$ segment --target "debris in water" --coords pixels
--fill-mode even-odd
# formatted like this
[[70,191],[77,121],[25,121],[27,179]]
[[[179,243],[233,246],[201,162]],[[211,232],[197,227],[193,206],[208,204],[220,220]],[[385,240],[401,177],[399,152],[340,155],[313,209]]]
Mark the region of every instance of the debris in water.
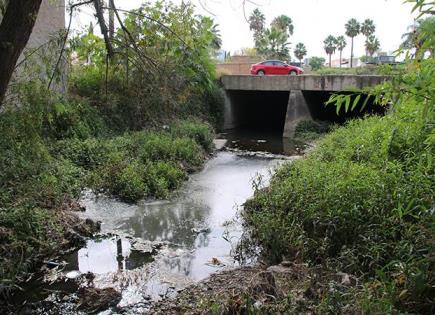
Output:
[[65,275],[66,278],[70,279],[74,279],[78,278],[81,274],[81,272],[76,270],[68,272]]

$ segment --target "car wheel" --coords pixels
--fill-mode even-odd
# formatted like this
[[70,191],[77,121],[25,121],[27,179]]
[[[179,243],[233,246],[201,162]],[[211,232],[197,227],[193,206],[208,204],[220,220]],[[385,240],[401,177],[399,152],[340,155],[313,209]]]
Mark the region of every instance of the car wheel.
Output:
[[257,75],[262,76],[266,75],[264,74],[266,73],[262,70],[259,70],[257,73]]
[[295,71],[290,71],[289,75],[297,75],[297,72]]

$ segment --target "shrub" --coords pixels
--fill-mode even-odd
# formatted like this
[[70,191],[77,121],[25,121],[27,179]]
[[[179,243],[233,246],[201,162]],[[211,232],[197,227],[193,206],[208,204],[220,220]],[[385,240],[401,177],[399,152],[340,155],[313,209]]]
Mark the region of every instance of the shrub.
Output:
[[116,194],[124,200],[129,201],[135,201],[140,199],[148,195],[148,188],[144,180],[144,171],[143,166],[136,162],[134,162],[122,169],[118,175],[115,180]]
[[[430,260],[434,227],[432,214],[434,181],[432,158],[433,148],[430,142],[431,131],[427,124],[432,118],[423,116],[424,107],[414,100],[407,99],[398,103],[393,112],[384,117],[374,117],[352,121],[342,128],[337,129],[320,141],[317,148],[304,159],[283,166],[275,174],[269,187],[255,193],[255,198],[247,202],[245,215],[247,222],[252,225],[252,234],[262,246],[265,256],[272,262],[279,262],[284,258],[306,261],[313,265],[321,264],[335,270],[361,276],[364,281],[380,281],[379,290],[371,288],[371,292],[389,301],[393,308],[428,312],[434,283],[433,264]],[[373,305],[372,311],[368,305],[366,312],[371,313],[378,307]]]
[[176,137],[186,137],[192,139],[194,139],[197,143],[201,145],[206,152],[211,152],[213,148],[213,134],[211,128],[207,124],[196,121],[183,121],[176,124],[171,130],[172,135]]

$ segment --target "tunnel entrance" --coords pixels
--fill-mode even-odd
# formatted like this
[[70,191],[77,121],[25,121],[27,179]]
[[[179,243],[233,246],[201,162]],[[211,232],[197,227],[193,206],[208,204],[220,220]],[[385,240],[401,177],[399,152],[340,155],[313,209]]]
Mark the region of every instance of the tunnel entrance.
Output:
[[[369,100],[364,110],[360,111],[361,106],[366,96],[362,96],[358,106],[354,111],[345,112],[343,105],[338,115],[336,111],[336,107],[333,103],[325,107],[325,103],[334,92],[328,91],[259,91],[231,90],[226,92],[225,123],[224,129],[228,130],[230,129],[240,132],[253,132],[257,134],[272,135],[277,135],[292,138],[297,126],[301,121],[308,120],[312,120],[337,124],[342,124],[351,119],[364,116],[368,114],[383,114],[385,110],[384,107],[373,105],[373,99]],[[353,104],[353,97],[350,102]]]
[[231,118],[233,123],[229,129],[234,129],[248,131],[262,132],[270,134],[275,134],[282,135],[284,127],[289,97],[290,92],[282,91],[236,91],[227,91],[227,96],[233,105],[231,109]]

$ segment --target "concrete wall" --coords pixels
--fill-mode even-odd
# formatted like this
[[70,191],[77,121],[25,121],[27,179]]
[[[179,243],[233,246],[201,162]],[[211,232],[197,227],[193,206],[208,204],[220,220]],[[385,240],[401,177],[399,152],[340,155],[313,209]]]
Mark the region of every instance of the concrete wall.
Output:
[[[368,113],[379,111],[379,107],[374,108],[370,100],[364,113],[356,112],[341,113],[337,115],[333,106],[325,108],[324,104],[333,92],[341,92],[345,93],[351,89],[360,89],[376,85],[385,81],[389,77],[364,75],[338,75],[324,76],[305,75],[301,76],[225,76],[221,78],[226,93],[225,104],[224,129],[229,129],[241,127],[247,124],[254,119],[255,125],[259,129],[263,129],[262,123],[269,128],[273,123],[276,130],[281,131],[284,137],[293,137],[298,123],[303,120],[319,119],[332,121],[336,123],[342,123],[347,119]],[[285,98],[282,93],[287,93]]]
[[[33,29],[30,38],[18,61],[18,66],[14,74],[13,80],[18,81],[25,81],[36,80],[47,81],[53,72],[61,50],[63,32],[65,29],[65,0],[42,0],[41,6]],[[66,92],[67,86],[67,58],[62,59],[52,87],[60,92]]]
[[287,76],[258,76],[235,75],[231,76],[223,76],[221,79],[225,90],[245,90],[268,91],[288,91],[292,90],[315,91],[345,91],[354,88],[360,89],[376,85],[381,83],[389,78],[385,76],[369,75],[327,75],[323,76],[317,75]]
[[252,63],[223,63],[221,64],[217,64],[216,67],[216,71],[218,75],[248,75],[250,74],[250,70]]
[[65,0],[43,0],[41,6],[34,28],[27,44],[27,48],[35,48],[41,45],[46,43],[61,31],[65,28]]

